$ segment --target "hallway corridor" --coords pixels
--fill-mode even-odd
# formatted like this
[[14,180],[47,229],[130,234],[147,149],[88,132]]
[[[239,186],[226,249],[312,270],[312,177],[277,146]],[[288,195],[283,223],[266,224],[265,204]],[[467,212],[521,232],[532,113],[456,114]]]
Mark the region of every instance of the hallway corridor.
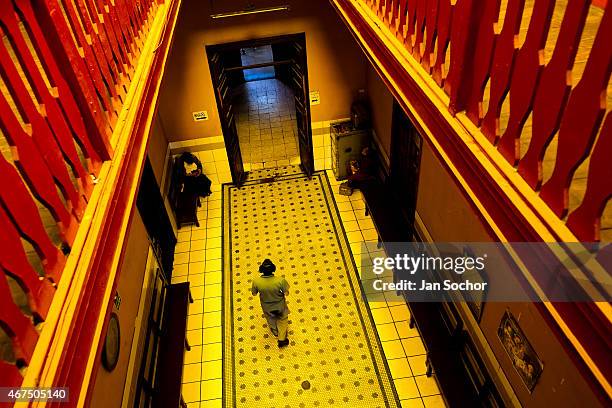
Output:
[[0,376],[0,407],[125,408],[498,408],[612,408],[612,0],[384,1],[346,0],[283,1],[111,0],[12,0],[0,5]]
[[[358,277],[350,256],[347,239],[342,232],[338,213],[334,209],[333,197],[325,173],[316,174],[310,181],[304,174],[279,175],[275,181],[262,183],[256,179],[240,188],[224,185],[224,299],[228,305],[224,311],[224,396],[236,407],[249,407],[258,404],[273,407],[307,406],[398,407],[390,383],[390,376],[385,368],[381,350],[373,332],[373,322],[369,319],[358,285]],[[289,347],[279,350],[262,318],[258,297],[250,295],[250,285],[261,261],[270,257],[278,266],[276,273],[289,281]]]
[[[434,377],[425,376],[425,349],[417,331],[409,327],[409,312],[403,299],[388,291],[367,306],[359,284],[362,243],[377,240],[371,219],[364,214],[364,203],[358,191],[349,197],[337,195],[338,184],[331,173],[319,172],[308,182],[296,166],[251,171],[249,181],[240,189],[223,184],[222,198],[218,187],[199,212],[200,228],[186,227],[179,231],[174,282],[189,280],[195,302],[190,308],[187,334],[193,349],[186,353],[183,393],[189,407],[248,407],[260,405],[267,407],[355,406],[374,407],[443,407],[444,403]],[[269,256],[278,266],[276,274],[285,276],[290,283],[289,308],[289,347],[279,350],[263,319],[258,299],[250,294],[251,279],[256,276],[259,262]],[[375,247],[368,256],[381,255]]]
[[243,83],[235,91],[237,129],[242,156],[247,169],[271,168],[299,163],[299,157],[297,145],[297,132],[295,114],[294,96],[292,90],[278,79],[267,79]]

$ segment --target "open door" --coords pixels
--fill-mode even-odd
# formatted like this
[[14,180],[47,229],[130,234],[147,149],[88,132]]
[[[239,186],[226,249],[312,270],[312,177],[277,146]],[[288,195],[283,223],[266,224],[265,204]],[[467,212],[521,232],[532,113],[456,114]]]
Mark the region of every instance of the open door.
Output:
[[422,144],[422,138],[406,114],[398,103],[394,101],[392,116],[391,162],[389,180],[392,191],[397,192],[398,196],[395,198],[399,204],[404,218],[413,228],[412,234],[414,231],[414,224],[418,189]]
[[247,175],[244,171],[238,136],[236,128],[232,102],[232,98],[229,79],[218,52],[214,52],[209,55],[209,62],[220,118],[221,125],[232,178],[233,183],[238,186],[242,184],[245,180]]
[[[292,60],[293,54],[293,42],[280,42],[278,43],[274,43],[271,45],[273,56],[273,61],[277,62],[284,61],[288,61]],[[279,80],[289,87],[293,87],[292,83],[291,72],[291,64],[278,64],[274,66],[275,74],[275,78]]]
[[303,39],[293,42],[293,56],[290,66],[290,74],[295,97],[295,102],[298,139],[298,145],[301,162],[301,167],[304,173],[310,178],[314,171],[314,163],[311,128],[310,117],[310,111],[306,56],[305,42]]

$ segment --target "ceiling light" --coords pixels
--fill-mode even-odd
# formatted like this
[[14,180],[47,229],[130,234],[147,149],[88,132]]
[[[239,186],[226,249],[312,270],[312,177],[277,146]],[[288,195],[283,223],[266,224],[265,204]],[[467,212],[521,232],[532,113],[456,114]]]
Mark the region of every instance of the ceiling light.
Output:
[[230,12],[216,14],[212,14],[210,17],[214,19],[233,17],[255,14],[257,14],[280,11],[290,11],[290,5],[284,5],[282,6],[269,7],[261,8],[256,8]]

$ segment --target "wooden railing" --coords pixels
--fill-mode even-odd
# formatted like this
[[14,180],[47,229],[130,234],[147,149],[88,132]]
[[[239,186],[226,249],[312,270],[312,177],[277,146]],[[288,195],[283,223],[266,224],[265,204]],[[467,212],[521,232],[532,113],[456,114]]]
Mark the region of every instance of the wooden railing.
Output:
[[[612,48],[609,43],[612,33],[612,9],[605,1],[573,0],[493,0],[489,1],[461,0],[369,0],[363,1],[395,35],[407,50],[433,78],[449,97],[448,107],[453,114],[464,112],[511,165],[516,166],[519,173],[556,215],[562,219],[580,241],[601,240],[601,220],[606,204],[612,195],[612,167],[609,162],[612,149],[612,92],[606,94],[612,68]],[[609,241],[612,236],[611,228],[603,238]]]
[[[77,262],[81,262],[87,247],[96,247],[87,255],[93,258],[98,248],[103,248],[105,230],[92,224],[94,197],[98,197],[94,206],[101,205],[104,190],[122,192],[127,180],[113,178],[110,164],[121,165],[124,176],[138,179],[140,164],[125,162],[138,156],[146,143],[149,112],[155,110],[155,99],[142,97],[148,93],[157,95],[156,84],[148,82],[146,74],[159,80],[160,64],[164,64],[169,42],[166,24],[175,22],[178,0],[4,0],[0,6],[0,91],[0,299],[0,386],[21,386],[26,374],[36,373],[28,385],[39,385],[53,335],[47,333],[45,351],[41,352],[35,368],[30,367],[39,339],[47,331],[52,333],[61,320],[74,318],[55,312],[54,323],[47,321],[51,308],[62,312],[67,299],[89,296],[92,290],[103,291],[111,282],[92,281],[79,287],[84,293],[71,293]],[[69,368],[76,348],[85,343],[69,343],[73,349],[58,350],[62,364]],[[127,206],[119,211],[105,212],[103,216],[130,215],[131,207]],[[99,269],[113,266],[107,263],[102,265],[90,265],[87,270],[99,277]],[[119,120],[123,112],[131,109],[133,127],[126,126],[128,119]],[[48,386],[66,373],[46,373]],[[97,351],[98,345],[90,342],[89,348],[81,348],[79,352]],[[83,381],[83,372],[78,372],[70,382]],[[63,285],[62,301],[55,296]],[[148,103],[143,106],[130,106],[141,101]],[[76,387],[74,401],[78,400],[79,391]],[[153,39],[153,23],[158,25]],[[82,322],[68,322],[71,327]],[[136,80],[138,70],[144,74]],[[115,185],[104,186],[107,180]],[[106,315],[106,308],[97,312]],[[73,327],[77,339],[79,331]],[[105,180],[98,180],[103,173]]]
[[[482,219],[491,239],[503,242],[549,242],[602,241],[599,259],[605,263],[612,246],[612,167],[608,162],[612,149],[611,120],[612,92],[608,91],[612,66],[612,48],[609,44],[612,8],[604,1],[566,0],[398,0],[329,0],[355,37],[379,74],[445,169]],[[595,385],[603,401],[612,395],[612,366],[606,357],[611,347],[612,311],[608,302],[555,303],[543,302],[534,305],[544,317],[549,329],[561,338],[568,354],[576,357],[576,368]],[[527,287],[540,288],[547,276],[535,276],[526,270],[516,275]],[[576,256],[565,252],[550,254],[559,257]],[[593,264],[596,273],[608,274]]]

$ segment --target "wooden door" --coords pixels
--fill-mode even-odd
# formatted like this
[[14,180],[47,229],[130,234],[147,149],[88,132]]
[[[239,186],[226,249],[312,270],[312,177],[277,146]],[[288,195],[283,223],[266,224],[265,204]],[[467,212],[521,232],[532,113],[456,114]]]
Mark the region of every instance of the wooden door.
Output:
[[418,188],[422,143],[422,138],[406,114],[396,101],[394,102],[392,120],[391,162],[389,180],[390,185],[397,201],[401,208],[402,214],[410,226],[414,225]]
[[[278,43],[274,43],[271,45],[273,56],[273,61],[277,63],[284,61],[288,61],[292,59],[293,51],[293,42],[280,42]],[[291,68],[290,64],[278,64],[274,66],[275,73],[275,77],[286,85],[292,88],[292,83]]]
[[232,96],[229,79],[219,53],[213,51],[209,56],[209,63],[220,117],[220,121],[224,138],[232,179],[233,183],[238,186],[242,184],[246,178],[246,174],[244,170],[236,127],[232,101]]
[[291,82],[294,93],[296,115],[298,144],[302,169],[308,177],[312,176],[314,169],[314,163],[310,117],[310,111],[306,56],[305,40],[301,39],[293,43],[293,56],[290,66]]
[[[221,57],[223,64],[224,68],[238,67],[242,66],[241,49],[230,49],[225,51],[221,53]],[[229,84],[230,88],[234,88],[246,82],[243,70],[238,69],[236,70],[226,70],[229,80]]]
[[140,182],[136,203],[139,212],[141,216],[151,243],[154,252],[160,263],[161,268],[168,281],[171,281],[175,247],[177,242],[176,236],[174,234],[168,213],[167,211],[148,156],[147,156]]

